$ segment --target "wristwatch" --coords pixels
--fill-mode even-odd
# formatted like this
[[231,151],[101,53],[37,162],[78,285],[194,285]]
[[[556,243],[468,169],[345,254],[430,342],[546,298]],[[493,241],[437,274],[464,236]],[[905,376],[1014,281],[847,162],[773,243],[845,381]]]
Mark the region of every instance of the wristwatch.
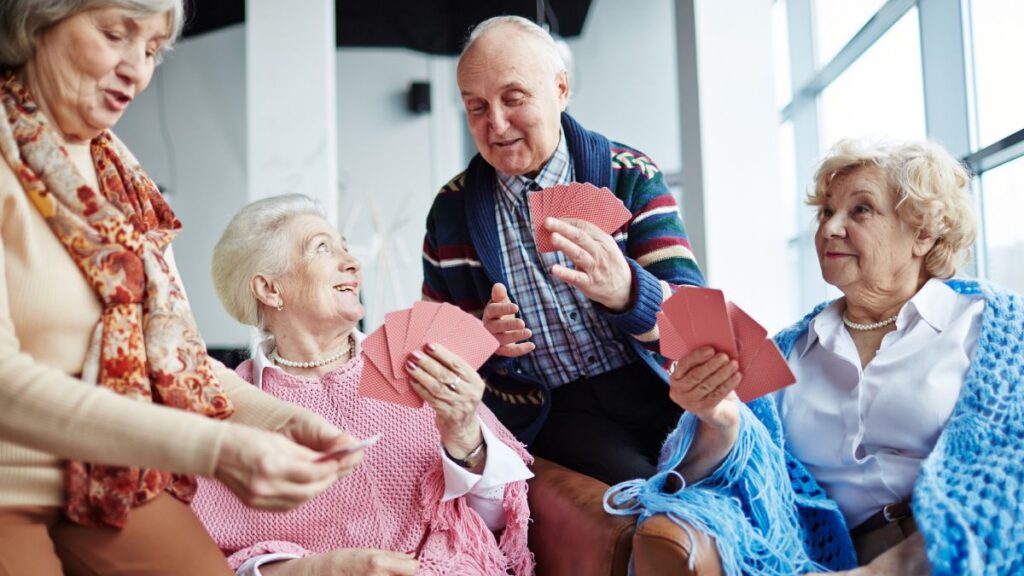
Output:
[[481,443],[463,458],[456,458],[444,447],[444,452],[448,458],[460,466],[467,469],[472,469],[476,467],[484,456],[486,445],[485,441],[481,439]]

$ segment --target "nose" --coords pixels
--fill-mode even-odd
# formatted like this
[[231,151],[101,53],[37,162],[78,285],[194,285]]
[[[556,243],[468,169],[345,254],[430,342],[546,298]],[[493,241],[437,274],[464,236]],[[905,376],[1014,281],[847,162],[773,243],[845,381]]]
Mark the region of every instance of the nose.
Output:
[[141,43],[137,42],[132,42],[127,45],[122,53],[122,57],[116,69],[116,73],[125,81],[131,85],[135,86],[144,81],[149,68],[147,65],[146,46]]
[[361,269],[361,264],[352,254],[346,251],[343,251],[341,261],[339,267],[343,272],[358,273]]
[[509,125],[506,112],[503,106],[496,105],[489,108],[489,121],[492,131],[498,134],[502,134],[508,129]]
[[843,238],[846,236],[845,225],[845,218],[842,212],[837,212],[830,217],[824,218],[819,226],[823,237],[830,238]]

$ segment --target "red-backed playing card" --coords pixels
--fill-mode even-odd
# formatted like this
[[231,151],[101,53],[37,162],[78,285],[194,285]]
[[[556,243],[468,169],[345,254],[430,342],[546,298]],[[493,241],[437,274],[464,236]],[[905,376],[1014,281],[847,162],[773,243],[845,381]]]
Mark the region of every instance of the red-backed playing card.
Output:
[[728,302],[728,309],[733,329],[736,336],[739,369],[743,377],[736,391],[742,401],[748,402],[789,385],[795,383],[795,377],[773,340],[767,338],[767,331],[733,302]]
[[685,343],[672,323],[663,311],[659,311],[656,315],[656,321],[659,331],[659,343],[661,355],[671,360],[677,360],[686,354],[688,350]]
[[499,346],[499,342],[488,332],[479,319],[465,312],[461,312],[461,317],[457,321],[457,329],[450,334],[448,340],[441,343],[454,353],[461,357],[476,370],[489,358]]
[[407,392],[403,393],[398,392],[391,383],[372,362],[364,362],[359,385],[359,392],[362,396],[413,408],[418,408],[423,405],[423,401],[410,387]]
[[718,352],[724,352],[732,357],[736,357],[736,345],[723,294],[720,290],[691,286],[681,286],[670,298],[662,303],[662,310],[672,324],[685,346],[684,355],[702,346],[710,345]]
[[403,309],[385,314],[385,320],[383,328],[386,334],[387,348],[394,379],[402,379],[406,377],[403,367],[406,358],[403,351],[408,331],[411,309]]
[[417,301],[413,305],[411,312],[406,335],[401,354],[404,361],[412,351],[421,347],[426,333],[437,314],[442,307],[441,303],[437,303],[421,301]]

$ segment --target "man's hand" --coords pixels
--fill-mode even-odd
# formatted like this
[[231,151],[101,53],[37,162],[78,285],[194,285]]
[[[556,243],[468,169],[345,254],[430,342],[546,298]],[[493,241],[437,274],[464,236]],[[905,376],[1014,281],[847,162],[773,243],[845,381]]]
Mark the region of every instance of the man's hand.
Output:
[[531,342],[522,342],[532,336],[532,332],[527,328],[523,320],[514,316],[520,310],[508,297],[506,287],[500,283],[495,283],[492,288],[491,298],[484,310],[482,319],[485,327],[498,341],[500,345],[495,354],[506,357],[517,357],[527,354],[535,349],[535,344]]
[[632,280],[632,270],[613,238],[592,223],[578,219],[547,218],[543,224],[552,234],[552,244],[572,261],[575,269],[559,265],[552,266],[551,272],[553,276],[579,289],[591,300],[598,303],[615,312],[622,312],[629,305]]

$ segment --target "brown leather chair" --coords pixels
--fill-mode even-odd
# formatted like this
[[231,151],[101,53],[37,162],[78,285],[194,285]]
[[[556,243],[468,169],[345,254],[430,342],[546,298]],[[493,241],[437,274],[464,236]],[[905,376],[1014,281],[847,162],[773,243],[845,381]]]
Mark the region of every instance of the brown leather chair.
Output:
[[678,525],[663,515],[655,515],[640,525],[636,530],[633,539],[633,559],[635,576],[687,575],[702,576],[722,576],[719,558],[713,539],[698,531],[693,530],[696,541],[695,563],[693,569],[689,569],[690,549],[690,541],[685,531]]
[[654,516],[636,529],[634,517],[608,515],[603,508],[603,497],[608,485],[541,458],[536,458],[533,468],[535,476],[529,483],[529,500],[532,518],[529,535],[530,546],[535,555],[538,576],[626,576],[632,552],[636,576],[686,575],[715,576],[721,574],[717,552],[710,538],[700,535],[697,540],[698,554],[694,572],[689,571],[690,543],[683,529],[663,516]]

